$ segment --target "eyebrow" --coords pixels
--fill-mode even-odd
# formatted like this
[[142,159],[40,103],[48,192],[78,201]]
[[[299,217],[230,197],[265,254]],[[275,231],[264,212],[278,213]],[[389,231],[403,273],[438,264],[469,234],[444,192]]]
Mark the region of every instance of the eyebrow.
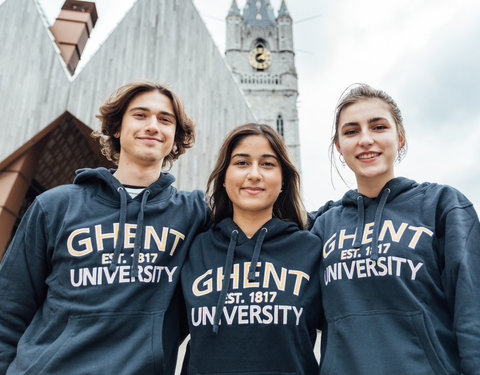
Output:
[[[127,112],[130,112],[138,110],[149,112],[152,112],[150,108],[146,107],[143,107],[139,106],[140,107],[134,107],[128,110]],[[175,118],[175,116],[174,114],[167,111],[160,111],[159,113],[163,115],[167,115],[172,117]]]
[[[250,154],[242,153],[238,153],[231,156],[232,159],[236,157],[251,157],[251,155]],[[274,155],[270,154],[262,154],[261,157],[266,158],[270,157],[275,159],[279,159]]]
[[[383,120],[389,122],[388,119],[381,117],[375,117],[368,120],[369,125],[370,124],[378,122]],[[353,122],[348,122],[341,125],[342,128],[348,126],[355,126],[359,125],[359,122],[355,122],[355,121]]]

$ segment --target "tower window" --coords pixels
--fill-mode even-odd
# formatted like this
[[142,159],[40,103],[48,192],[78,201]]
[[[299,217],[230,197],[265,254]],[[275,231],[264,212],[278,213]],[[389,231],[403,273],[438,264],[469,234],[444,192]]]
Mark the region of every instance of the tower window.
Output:
[[277,133],[278,132],[283,138],[284,134],[284,123],[283,119],[281,115],[278,115],[276,122]]

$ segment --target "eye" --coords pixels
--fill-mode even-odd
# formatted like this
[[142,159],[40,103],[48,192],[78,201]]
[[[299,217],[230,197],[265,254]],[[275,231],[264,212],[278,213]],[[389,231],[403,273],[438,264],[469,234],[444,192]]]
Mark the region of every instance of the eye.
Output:
[[248,165],[248,162],[245,160],[237,160],[235,161],[231,164],[238,166],[244,166]]
[[378,124],[374,126],[373,129],[376,130],[384,130],[389,128],[386,125],[382,124]]
[[348,136],[353,135],[357,133],[357,130],[355,129],[346,129],[343,133],[343,135]]
[[139,113],[135,113],[132,115],[136,118],[141,119],[145,118],[145,114],[140,112]]
[[173,124],[174,122],[174,120],[170,117],[162,117],[158,120],[164,123]]
[[262,164],[262,166],[269,168],[272,168],[276,166],[275,162],[271,161],[264,161]]

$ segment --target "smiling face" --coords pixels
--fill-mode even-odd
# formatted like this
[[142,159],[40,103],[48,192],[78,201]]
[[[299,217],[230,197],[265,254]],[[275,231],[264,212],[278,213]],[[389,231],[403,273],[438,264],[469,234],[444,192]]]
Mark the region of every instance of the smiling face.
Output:
[[344,158],[346,163],[355,174],[359,192],[365,194],[366,191],[379,190],[394,176],[394,163],[398,153],[404,142],[398,133],[396,124],[393,118],[388,105],[380,99],[365,99],[345,107],[340,114],[338,124],[338,138],[335,142],[337,150]]
[[162,166],[164,158],[169,154],[173,147],[176,128],[176,121],[171,101],[168,97],[156,91],[150,91],[141,93],[132,99],[123,115],[121,127],[120,131],[114,135],[120,139],[120,144],[119,169],[133,166],[156,167],[160,170]]
[[231,159],[228,167],[226,171],[224,184],[227,194],[233,205],[233,220],[242,215],[248,215],[255,214],[265,217],[265,221],[271,218],[274,204],[281,190],[282,184],[282,170],[280,162],[276,154],[265,137],[258,135],[244,137],[233,150],[231,154]]

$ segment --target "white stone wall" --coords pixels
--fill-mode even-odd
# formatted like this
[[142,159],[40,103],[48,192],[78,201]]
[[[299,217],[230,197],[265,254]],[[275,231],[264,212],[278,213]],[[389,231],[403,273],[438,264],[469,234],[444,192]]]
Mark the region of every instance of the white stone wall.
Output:
[[228,45],[230,49],[242,49],[241,42],[241,36],[240,32],[242,24],[242,20],[241,16],[237,15],[229,15],[226,25],[226,45]]
[[287,17],[279,17],[277,21],[278,25],[278,33],[279,47],[278,47],[280,51],[294,51],[293,42],[293,37],[292,22],[291,18]]
[[6,0],[0,7],[0,43],[1,47],[0,58],[0,161],[2,161],[46,126],[57,118],[65,109],[67,105],[69,86],[69,82],[61,61],[58,50],[44,24],[38,12],[36,4],[31,0]]

